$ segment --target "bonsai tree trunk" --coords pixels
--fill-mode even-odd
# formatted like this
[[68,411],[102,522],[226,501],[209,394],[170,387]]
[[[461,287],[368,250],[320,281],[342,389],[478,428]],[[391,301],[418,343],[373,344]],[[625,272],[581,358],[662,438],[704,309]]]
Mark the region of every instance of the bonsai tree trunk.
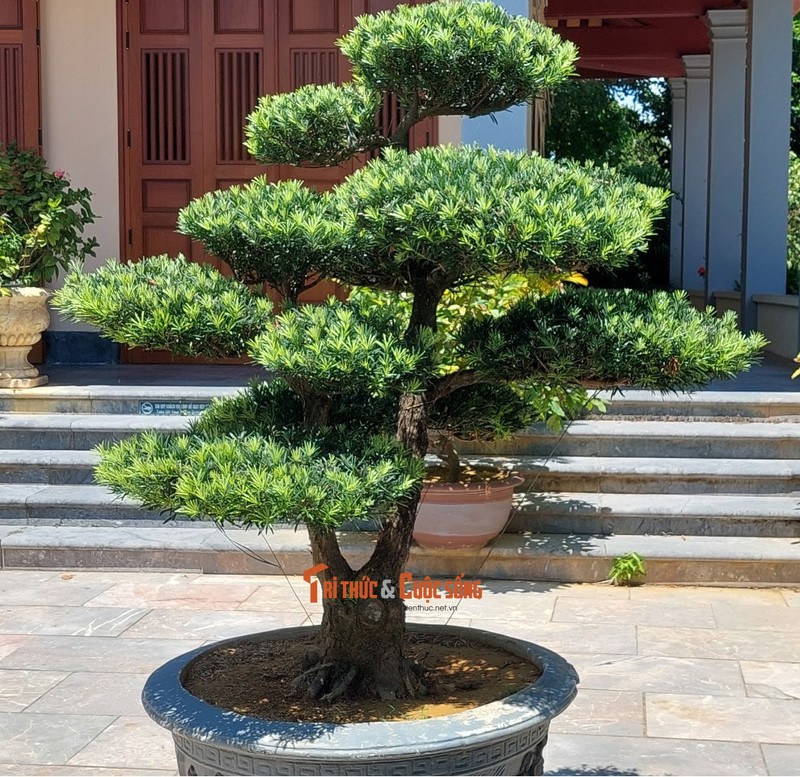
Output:
[[[416,500],[400,507],[395,519],[380,531],[375,550],[366,565],[354,571],[341,554],[335,534],[332,530],[309,529],[314,562],[324,564],[328,567],[319,574],[321,582],[335,585],[336,597],[323,597],[323,616],[317,649],[308,655],[302,673],[295,681],[295,687],[305,689],[312,697],[331,702],[349,690],[362,695],[391,699],[423,695],[425,691],[419,671],[403,654],[405,623],[405,603],[401,596],[400,576],[408,558],[417,504]],[[352,583],[357,595],[348,597]]]
[[[322,582],[336,583],[336,597],[323,597],[323,617],[317,649],[308,654],[302,672],[294,681],[295,688],[306,690],[311,697],[333,702],[348,691],[390,699],[424,695],[425,689],[419,668],[404,656],[405,606],[400,590],[400,577],[409,555],[419,496],[419,491],[413,498],[398,506],[394,517],[387,521],[379,533],[375,549],[369,561],[359,570],[353,570],[342,554],[334,531],[308,526],[314,563],[328,566],[319,575]],[[400,401],[398,437],[416,456],[424,457],[428,447],[427,410],[424,394],[405,394]],[[341,595],[351,589],[350,583],[361,584],[360,595],[369,590],[376,598]]]

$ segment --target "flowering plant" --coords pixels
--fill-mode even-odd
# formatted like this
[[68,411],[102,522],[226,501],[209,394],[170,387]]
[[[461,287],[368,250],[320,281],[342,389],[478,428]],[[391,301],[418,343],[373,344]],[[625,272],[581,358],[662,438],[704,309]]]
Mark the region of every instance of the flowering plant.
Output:
[[96,220],[90,206],[91,194],[87,189],[73,189],[63,170],[50,171],[42,157],[34,151],[21,149],[14,143],[0,151],[0,285],[32,285],[50,281],[73,259],[83,260],[86,256],[93,255],[98,244],[94,237],[84,237],[84,227]]

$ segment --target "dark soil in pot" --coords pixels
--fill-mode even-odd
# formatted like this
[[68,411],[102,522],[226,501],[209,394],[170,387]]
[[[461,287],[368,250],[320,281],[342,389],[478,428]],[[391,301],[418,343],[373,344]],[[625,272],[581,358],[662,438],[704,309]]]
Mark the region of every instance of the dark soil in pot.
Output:
[[305,657],[316,646],[313,637],[289,640],[250,641],[245,637],[238,643],[224,645],[200,656],[187,666],[182,679],[183,686],[193,695],[215,706],[257,718],[295,722],[354,723],[395,720],[418,720],[449,715],[478,707],[508,696],[535,682],[540,675],[539,669],[528,661],[506,650],[448,635],[424,634],[408,634],[405,653],[421,667],[428,694],[419,699],[385,701],[357,699],[342,699],[333,704],[311,700],[303,694],[293,691],[291,681],[296,677]]

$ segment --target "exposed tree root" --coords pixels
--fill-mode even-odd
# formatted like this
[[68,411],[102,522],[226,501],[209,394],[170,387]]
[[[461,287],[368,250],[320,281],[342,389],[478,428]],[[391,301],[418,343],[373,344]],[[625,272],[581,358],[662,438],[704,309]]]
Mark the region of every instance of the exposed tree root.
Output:
[[[344,697],[379,698],[386,701],[401,698],[418,698],[426,695],[427,689],[423,681],[421,667],[412,661],[404,660],[402,672],[389,675],[379,669],[376,676],[354,665],[318,660],[315,664],[307,668],[291,682],[292,690],[327,703],[333,703]],[[303,665],[317,655],[309,653]]]

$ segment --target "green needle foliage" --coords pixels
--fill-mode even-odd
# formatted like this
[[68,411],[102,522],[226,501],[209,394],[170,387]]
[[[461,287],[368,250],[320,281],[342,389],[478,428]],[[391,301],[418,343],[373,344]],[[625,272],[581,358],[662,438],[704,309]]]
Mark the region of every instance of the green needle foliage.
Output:
[[429,147],[410,155],[393,149],[351,175],[332,194],[347,239],[339,258],[338,277],[354,285],[409,291],[432,282],[443,290],[489,276],[514,272],[557,273],[579,266],[618,266],[624,264],[634,251],[644,248],[653,223],[663,207],[668,193],[639,185],[607,168],[582,167],[572,163],[558,164],[534,155],[473,147]]
[[382,144],[375,118],[380,104],[380,94],[352,84],[337,86],[329,85],[307,85],[289,94],[268,95],[261,98],[254,112],[250,115],[246,128],[246,146],[249,152],[266,164],[299,164],[308,163],[320,166],[334,166],[363,151],[367,151]]
[[419,383],[424,374],[425,353],[422,348],[408,348],[398,332],[378,332],[354,307],[333,300],[319,307],[306,306],[288,311],[276,320],[276,325],[258,336],[252,344],[250,351],[255,361],[299,388],[302,393],[312,393],[321,398],[351,394],[355,385],[374,395],[397,394],[412,382]]
[[533,301],[524,300],[499,319],[469,320],[462,329],[461,351],[472,369],[484,374],[508,380],[519,380],[538,374],[561,383],[593,383],[613,386],[628,385],[663,391],[696,388],[712,379],[730,378],[747,368],[766,341],[759,333],[744,338],[737,328],[735,316],[727,315],[718,320],[711,309],[701,312],[692,307],[685,292],[648,294],[632,291],[572,290]]
[[371,437],[335,435],[338,450],[331,452],[324,435],[318,440],[289,441],[257,434],[208,438],[201,434],[164,435],[148,432],[99,449],[102,460],[96,471],[96,480],[118,494],[134,497],[152,509],[169,512],[185,519],[203,519],[210,516],[219,522],[242,527],[265,527],[276,523],[305,524],[334,528],[347,521],[390,517],[414,489],[422,476],[422,463],[405,452],[394,439],[384,436]]
[[417,112],[420,117],[447,114],[483,115],[504,110],[555,85],[573,73],[577,51],[573,45],[563,41],[549,29],[523,17],[512,16],[492,2],[476,2],[467,7],[459,2],[439,2],[414,6],[399,6],[396,11],[361,17],[356,28],[342,39],[339,46],[352,63],[354,81],[367,87],[396,95],[403,107]]
[[250,285],[266,283],[283,298],[295,302],[301,293],[314,282],[307,277],[313,272],[327,272],[330,264],[329,255],[339,228],[331,216],[327,197],[295,181],[271,183],[262,175],[246,185],[208,193],[192,202],[179,213],[178,230],[203,243],[207,252],[224,260],[231,269],[237,280]]
[[[507,435],[537,419],[557,426],[592,405],[589,386],[642,386],[666,391],[697,386],[749,367],[764,338],[739,334],[732,319],[694,311],[684,295],[566,290],[584,268],[621,267],[646,244],[668,196],[604,167],[553,162],[533,155],[465,147],[406,151],[410,127],[429,115],[490,113],[530,99],[572,73],[576,51],[548,30],[486,2],[443,0],[361,18],[339,45],[353,65],[354,83],[312,87],[262,99],[247,123],[247,147],[264,163],[331,165],[368,151],[379,154],[329,193],[319,194],[294,181],[273,184],[265,179],[200,197],[181,212],[178,227],[228,264],[232,277],[178,258],[157,257],[127,266],[112,262],[89,277],[73,271],[55,302],[68,316],[93,324],[114,340],[191,355],[248,355],[270,375],[234,397],[218,400],[180,436],[148,433],[102,447],[98,481],[170,514],[265,530],[278,523],[307,524],[314,556],[342,578],[398,579],[409,552],[429,433],[484,439]],[[413,693],[420,683],[402,659],[402,603],[385,600],[362,612],[354,601],[345,610],[326,603],[323,665],[345,667],[310,684],[317,694],[356,669],[360,691],[388,699]],[[351,520],[382,519],[373,555],[364,567],[355,570],[341,555],[333,529]],[[298,307],[297,298],[321,275],[361,288],[350,301]],[[391,137],[379,134],[376,110],[391,93],[400,103],[402,119]],[[281,298],[274,312],[260,285],[268,284]],[[356,619],[351,628],[334,627],[344,617]]]
[[174,258],[164,255],[124,265],[112,260],[91,275],[83,275],[79,266],[73,266],[63,288],[56,293],[54,302],[69,318],[95,325],[112,341],[150,349],[168,349],[179,355],[218,358],[244,354],[249,340],[262,330],[271,318],[272,304],[268,298],[254,293],[235,281],[224,277],[214,267],[188,262],[181,256]]

